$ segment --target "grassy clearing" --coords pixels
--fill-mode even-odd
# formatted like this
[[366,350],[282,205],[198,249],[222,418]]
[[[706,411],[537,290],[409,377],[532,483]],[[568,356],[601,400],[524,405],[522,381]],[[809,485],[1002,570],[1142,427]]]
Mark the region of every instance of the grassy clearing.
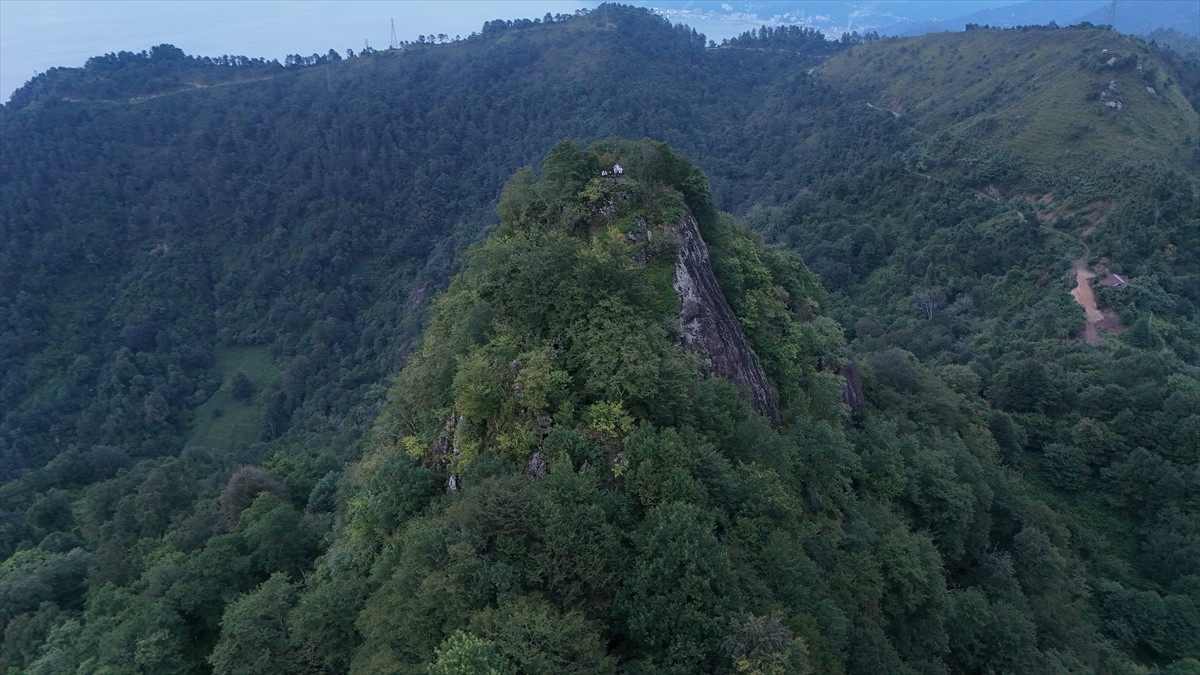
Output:
[[[278,370],[270,361],[265,347],[223,347],[217,352],[215,366],[222,376],[222,385],[211,397],[196,409],[192,434],[185,445],[215,448],[231,448],[241,444],[253,443],[258,440],[261,415],[261,403],[264,390],[278,376]],[[234,400],[231,388],[231,379],[240,370],[253,383],[254,393],[249,402],[245,403]]]

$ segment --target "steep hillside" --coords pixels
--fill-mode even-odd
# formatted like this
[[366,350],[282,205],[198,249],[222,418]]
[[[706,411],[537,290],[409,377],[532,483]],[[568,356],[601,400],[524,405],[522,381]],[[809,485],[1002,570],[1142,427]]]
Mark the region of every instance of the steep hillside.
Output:
[[[184,665],[204,654],[217,673],[265,662],[275,672],[824,672],[1112,671],[1135,668],[1132,650],[1144,641],[1163,662],[1190,655],[1198,645],[1186,634],[1200,619],[1186,583],[1164,597],[1124,587],[1107,552],[1077,548],[1075,524],[1056,514],[999,461],[1002,450],[966,369],[933,370],[895,357],[868,391],[872,406],[842,407],[847,381],[833,372],[844,349],[839,328],[821,314],[819,286],[797,258],[764,246],[713,208],[703,176],[660,143],[605,142],[586,149],[564,142],[552,149],[538,176],[524,169],[505,188],[498,231],[467,254],[464,268],[437,303],[420,351],[398,378],[358,463],[343,476],[336,534],[311,573],[299,578],[308,545],[331,502],[315,489],[301,521],[268,477],[241,470],[220,498],[236,525],[194,553],[196,562],[169,552],[146,569],[123,604],[90,602],[78,638],[33,660],[32,670],[112,662],[103,645],[124,632],[141,644],[146,613],[159,615],[153,666]],[[767,378],[781,408],[756,415],[754,390],[714,368],[711,348],[688,346],[691,288],[685,279],[716,274],[709,262],[726,266],[725,281],[700,303],[699,314],[735,312],[714,334]],[[192,615],[191,594],[234,579],[245,592],[227,605],[217,635]],[[1172,609],[1158,624],[1132,618],[1133,644],[1110,636],[1126,605],[1140,602]],[[31,574],[36,558],[18,556],[19,573]]]
[[[792,205],[763,219],[763,228],[800,248],[831,289],[847,292],[857,306],[875,308],[875,318],[888,322],[909,311],[929,319],[944,309],[969,315],[982,304],[981,319],[1007,322],[986,331],[1013,329],[1025,339],[1087,336],[1095,344],[1097,330],[1119,333],[1150,311],[1158,316],[1166,344],[1188,365],[1200,364],[1195,316],[1199,240],[1193,223],[1200,213],[1200,117],[1189,102],[1190,88],[1172,77],[1178,64],[1136,40],[1110,31],[1086,27],[974,31],[861,44],[828,60],[820,69],[823,76],[843,83],[846,107],[856,102],[876,113],[882,126],[907,128],[906,140],[862,167],[871,197],[843,188],[798,196]],[[1082,320],[1067,308],[1050,309],[1065,302],[1061,278],[1075,286],[1076,273],[1097,282],[1105,316]],[[919,353],[932,354],[951,347],[946,341],[922,339],[911,344]],[[1111,284],[1130,276],[1137,278],[1127,293],[1112,293]],[[979,328],[959,327],[967,336],[982,337]],[[1032,309],[1046,301],[1039,319]]]
[[[902,40],[826,40],[804,30],[760,30],[718,47],[641,9],[613,7],[545,22],[492,22],[464,42],[276,64],[189,58],[167,46],[40,75],[0,116],[0,670],[197,672],[267,658],[297,672],[378,671],[426,662],[451,673],[478,658],[502,672],[562,671],[561,663],[627,669],[855,672],[1137,672],[1195,658],[1200,422],[1200,211],[1195,94],[1181,62],[1106,29],[979,31]],[[711,550],[690,600],[660,596],[653,559],[692,540]],[[656,611],[696,600],[688,626],[672,626]],[[576,146],[616,136],[667,141],[700,169],[653,142]],[[720,203],[781,248],[765,247],[714,208]],[[283,634],[251,631],[263,613],[286,618]]]
[[[136,103],[109,91],[89,101],[94,78],[46,74],[62,86],[35,80],[28,95],[3,110],[4,164],[3,274],[6,382],[3,389],[9,475],[38,467],[79,441],[126,447],[136,454],[162,454],[193,422],[192,411],[233,374],[213,370],[213,355],[226,345],[268,346],[281,375],[259,394],[267,440],[293,424],[325,432],[369,411],[371,386],[400,364],[421,323],[424,296],[445,282],[458,252],[492,220],[490,207],[507,175],[541,155],[559,138],[654,137],[675,141],[713,167],[721,194],[744,208],[778,194],[784,178],[806,171],[798,138],[785,146],[790,163],[751,150],[798,135],[786,114],[817,106],[831,95],[828,89],[802,78],[776,94],[773,79],[797,70],[803,58],[738,51],[706,52],[700,38],[643,12],[613,11],[606,22],[586,16],[545,25],[491,27],[476,39],[453,45],[425,45],[287,72],[258,82],[179,90]],[[121,349],[143,378],[135,387],[113,375]],[[161,76],[156,55],[123,68],[120,83],[140,64]],[[167,415],[142,415],[149,396],[162,397]],[[69,378],[64,368],[81,355],[86,358]]]
[[1196,148],[1200,140],[1200,118],[1188,102],[1179,83],[1154,59],[1151,48],[1139,40],[1116,32],[1088,27],[1057,29],[1034,27],[1004,31],[983,29],[866,44],[843,53],[822,66],[821,73],[885,114],[890,113],[931,138],[924,144],[937,159],[953,165],[987,150],[1000,155],[1030,184],[1065,183],[1082,180],[1103,180],[1101,172],[1118,172],[1128,166],[1180,169],[1200,163]]

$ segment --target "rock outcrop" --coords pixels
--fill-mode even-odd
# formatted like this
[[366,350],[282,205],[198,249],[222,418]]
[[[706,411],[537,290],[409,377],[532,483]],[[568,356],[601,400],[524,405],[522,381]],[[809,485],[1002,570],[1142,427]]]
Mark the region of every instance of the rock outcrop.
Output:
[[847,360],[835,371],[844,379],[841,394],[841,401],[857,414],[865,405],[865,398],[862,388],[861,379],[856,365],[853,360]]
[[681,346],[703,357],[708,375],[722,378],[745,390],[754,408],[772,420],[778,420],[778,397],[757,360],[733,311],[722,292],[710,264],[708,248],[702,237],[695,219],[690,212],[668,229],[678,242],[674,287],[680,300]]

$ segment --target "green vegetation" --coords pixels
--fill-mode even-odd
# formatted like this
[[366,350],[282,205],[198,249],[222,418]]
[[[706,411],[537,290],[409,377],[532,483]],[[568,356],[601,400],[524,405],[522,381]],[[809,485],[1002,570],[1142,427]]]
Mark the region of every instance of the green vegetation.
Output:
[[228,448],[251,444],[259,440],[263,406],[260,392],[268,390],[278,373],[263,347],[227,347],[219,350],[214,359],[214,368],[221,376],[222,384],[209,399],[196,408],[192,432],[184,447],[197,446],[213,449]]
[[829,60],[822,68],[826,76],[856,90],[883,115],[890,113],[932,138],[926,149],[940,166],[971,172],[973,163],[1009,161],[1011,166],[990,168],[994,172],[1014,173],[1019,167],[1022,188],[1053,190],[1083,171],[1094,182],[1128,164],[1181,168],[1194,161],[1186,138],[1195,138],[1196,117],[1187,101],[1186,83],[1177,82],[1151,55],[1155,52],[1136,38],[1093,28],[1054,29],[1036,27],[1013,31],[987,30],[866,43]]
[[278,62],[242,56],[200,57],[190,56],[172,45],[164,44],[140,53],[122,52],[93,57],[81,68],[55,68],[34,78],[11,97],[8,107],[24,107],[48,99],[116,103],[135,103],[192,89],[266,79],[281,74],[283,68]]
[[[695,672],[786,673],[1190,672],[1200,658],[1200,523],[1196,451],[1200,441],[1200,159],[1194,62],[1099,27],[982,30],[892,41],[851,35],[834,42],[800,29],[754,31],[718,47],[643,10],[615,6],[536,22],[489,22],[478,35],[341,58],[315,55],[277,64],[189,57],[168,46],[42,74],[0,111],[0,672]],[[777,418],[764,418],[694,350],[684,351],[675,281],[679,223],[691,215],[706,240],[715,277],[780,405]],[[1078,268],[1090,272],[1103,320],[1089,324],[1070,293]]]

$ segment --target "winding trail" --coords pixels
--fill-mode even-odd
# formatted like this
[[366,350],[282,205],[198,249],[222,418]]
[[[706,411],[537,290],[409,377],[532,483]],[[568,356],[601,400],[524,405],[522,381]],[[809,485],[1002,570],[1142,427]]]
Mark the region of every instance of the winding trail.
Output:
[[[1090,246],[1079,236],[1058,230],[1046,225],[1041,225],[1042,230],[1054,233],[1073,240],[1083,246],[1083,253],[1074,263],[1072,271],[1075,281],[1075,286],[1070,292],[1075,302],[1085,309],[1085,322],[1083,334],[1083,338],[1086,343],[1094,346],[1100,344],[1100,324],[1106,318],[1097,305],[1091,281],[1096,275],[1087,263],[1090,257]],[[1024,215],[1018,212],[1024,222]]]
[[267,76],[247,79],[233,80],[209,84],[199,83],[187,83],[186,87],[174,90],[122,99],[78,99],[63,96],[62,101],[73,103],[98,103],[135,105],[159,98],[176,95],[203,89],[224,87],[253,82],[260,82],[275,79],[290,74],[286,72]]

